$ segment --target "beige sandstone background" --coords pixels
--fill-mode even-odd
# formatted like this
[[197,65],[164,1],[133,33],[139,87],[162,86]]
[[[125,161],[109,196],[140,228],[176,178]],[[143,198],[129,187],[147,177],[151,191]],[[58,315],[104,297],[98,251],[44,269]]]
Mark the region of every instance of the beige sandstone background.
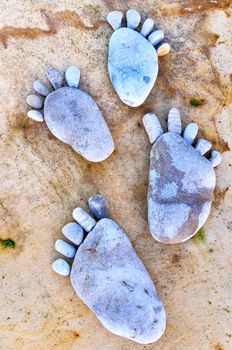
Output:
[[[232,195],[231,191],[232,167],[231,150],[232,138],[232,4],[228,1],[194,1],[148,0],[138,1],[86,0],[46,1],[0,0],[0,54],[1,58],[0,77],[0,96],[1,104],[0,127],[1,168],[0,177],[0,239],[12,238],[16,244],[15,249],[0,247],[0,350],[141,350],[232,350]],[[111,216],[124,228],[151,275],[164,302],[168,319],[166,332],[158,342],[150,345],[140,345],[114,335],[108,332],[75,294],[68,278],[57,276],[49,266],[58,255],[54,250],[54,241],[61,236],[61,227],[70,220],[73,208],[77,206],[86,207],[86,201],[94,192],[100,192],[107,196],[111,210]],[[168,109],[173,106],[180,108],[184,124],[194,121],[199,123],[201,135],[212,141],[214,148],[223,152],[223,163],[216,169],[217,187],[211,214],[205,226],[206,237],[202,240],[195,239],[181,245],[165,246],[154,241],[148,233],[146,215],[147,208],[146,199],[150,144],[141,123],[142,114],[153,110],[161,119],[165,128]],[[44,69],[51,65],[63,70],[72,63],[81,67],[81,87],[95,98],[101,109],[115,140],[116,150],[108,160],[100,164],[88,163],[70,148],[52,136],[45,125],[27,119],[26,96],[33,91],[31,82],[38,77],[44,79]],[[122,104],[111,86],[107,72],[107,49],[111,31],[105,20],[106,13],[114,9],[126,10],[135,7],[144,17],[151,16],[165,32],[167,40],[173,48],[170,54],[160,60],[160,71],[155,87],[144,105],[134,110]],[[203,105],[197,108],[189,104],[192,97],[203,99]]]

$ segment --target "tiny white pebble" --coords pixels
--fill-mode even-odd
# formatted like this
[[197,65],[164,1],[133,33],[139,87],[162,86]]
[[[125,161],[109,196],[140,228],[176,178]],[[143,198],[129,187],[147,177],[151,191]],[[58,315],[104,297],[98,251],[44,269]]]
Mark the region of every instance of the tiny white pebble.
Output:
[[52,265],[52,269],[57,273],[63,276],[68,276],[70,274],[71,268],[67,261],[66,261],[62,259],[58,259],[54,261]]
[[35,80],[33,83],[34,90],[38,93],[43,96],[47,96],[50,92],[49,88],[41,81],[39,80]]
[[145,37],[149,35],[152,31],[154,27],[154,20],[150,18],[148,18],[148,20],[147,18],[143,24],[141,31],[141,34]]
[[67,224],[62,228],[62,232],[64,236],[74,243],[74,244],[79,245],[81,244],[83,240],[84,234],[83,228],[78,224],[74,222],[71,222]]
[[68,258],[72,258],[74,257],[76,253],[76,249],[70,244],[60,239],[56,241],[55,246],[56,251],[57,251],[63,255]]
[[78,67],[74,66],[69,66],[71,67],[68,67],[65,73],[65,78],[67,83],[69,87],[76,88],[78,88],[79,83],[80,79],[80,69]]
[[149,35],[148,39],[151,43],[154,46],[158,45],[164,38],[164,32],[161,30],[157,30],[153,32]]
[[44,120],[43,114],[40,112],[36,110],[31,110],[27,112],[27,116],[31,119],[32,119],[38,122],[43,122]]
[[87,213],[81,208],[77,208],[73,210],[73,216],[76,221],[83,227],[86,232],[87,232],[91,231],[94,226],[96,225],[96,221]]
[[162,44],[157,50],[157,53],[159,57],[163,56],[169,53],[170,51],[170,45],[167,43]]
[[28,105],[29,105],[33,108],[38,109],[42,108],[43,104],[43,103],[40,97],[36,95],[30,95],[26,98],[28,99],[26,100]]

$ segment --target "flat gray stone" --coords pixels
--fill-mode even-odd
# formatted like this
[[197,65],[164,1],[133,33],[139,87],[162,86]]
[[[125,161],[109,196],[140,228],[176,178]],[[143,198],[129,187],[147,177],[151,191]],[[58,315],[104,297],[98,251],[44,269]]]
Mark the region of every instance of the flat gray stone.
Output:
[[143,344],[151,343],[160,338],[164,331],[166,322],[165,312],[154,285],[150,277],[143,264],[137,255],[125,233],[114,221],[107,219],[102,219],[96,225],[93,230],[89,233],[84,241],[77,251],[71,271],[71,282],[77,294],[84,302],[95,314],[102,324],[111,332]]
[[152,148],[150,158],[149,186],[148,195],[148,219],[150,231],[154,238],[163,243],[177,243],[184,242],[196,233],[204,224],[208,216],[210,211],[213,193],[215,186],[215,174],[212,166],[209,161],[190,145],[179,135],[172,132],[168,132],[160,137],[155,143]]
[[89,198],[88,203],[89,208],[92,214],[98,219],[107,218],[109,214],[108,204],[106,198],[103,196],[99,194],[97,194]]
[[114,145],[112,137],[107,125],[96,103],[91,96],[81,90],[68,87],[63,87],[48,95],[45,100],[44,109],[44,115],[45,121],[49,129],[56,137],[72,147],[77,152],[90,161],[95,162],[101,161],[107,158],[114,150]]
[[136,107],[141,105],[145,101],[154,85],[158,72],[158,60],[156,51],[150,42],[139,33],[129,28],[120,28],[113,33],[110,39],[109,47],[108,68],[111,82],[116,92],[122,101],[129,106]]

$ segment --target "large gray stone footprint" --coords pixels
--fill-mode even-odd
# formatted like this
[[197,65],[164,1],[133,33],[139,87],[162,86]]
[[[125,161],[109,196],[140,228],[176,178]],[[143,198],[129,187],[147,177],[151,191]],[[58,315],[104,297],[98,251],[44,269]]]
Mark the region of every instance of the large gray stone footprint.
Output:
[[[52,92],[42,81],[36,80],[33,84],[35,91],[42,96],[40,97],[37,95],[29,95],[26,102],[35,109],[28,112],[28,117],[40,122],[45,121],[50,131],[60,140],[69,145],[86,159],[93,162],[99,162],[104,160],[114,151],[114,143],[111,134],[105,121],[96,103],[91,96],[78,88],[80,77],[80,71],[78,67],[70,66],[65,73],[66,82],[68,86],[63,86],[64,77],[59,71],[53,68],[48,68],[45,73],[53,88]],[[44,104],[44,112],[38,110],[43,108]],[[43,101],[43,96],[46,99]]]
[[154,30],[154,21],[150,18],[146,19],[141,28],[140,33],[135,30],[139,26],[141,19],[140,14],[135,10],[127,10],[126,16],[127,22],[127,28],[122,28],[121,24],[123,16],[122,12],[118,11],[109,12],[107,20],[112,27],[114,32],[110,38],[108,60],[108,65],[109,75],[113,86],[120,99],[126,104],[133,107],[140,106],[147,98],[156,80],[158,72],[158,56],[164,56],[169,52],[170,48],[169,44],[165,43],[160,46],[158,45],[164,40],[164,35],[163,30]]
[[89,199],[89,208],[93,215],[99,220],[98,222],[81,208],[74,209],[73,216],[76,221],[69,223],[63,227],[62,232],[70,241],[79,246],[77,250],[73,245],[59,239],[55,245],[56,250],[68,258],[75,258],[71,266],[66,260],[60,259],[56,260],[51,267],[58,273],[67,277],[71,273],[71,283],[76,293],[95,314],[102,324],[111,332],[143,344],[151,343],[160,338],[164,331],[166,323],[166,318],[164,308],[153,283],[142,262],[137,255],[126,234],[116,222],[107,218],[108,212],[108,206],[105,197],[97,194]]
[[210,212],[213,194],[216,180],[215,173],[213,168],[219,164],[222,159],[218,151],[212,151],[208,160],[204,155],[208,153],[211,148],[211,143],[203,139],[198,139],[196,143],[192,146],[198,131],[198,126],[194,123],[188,124],[181,137],[181,121],[178,109],[172,108],[169,113],[168,118],[168,132],[164,134],[160,123],[155,114],[149,113],[143,117],[143,122],[151,143],[153,144],[151,151],[150,158],[149,186],[148,193],[148,220],[150,232],[154,238],[160,242],[169,244],[184,242],[195,234],[204,224]]

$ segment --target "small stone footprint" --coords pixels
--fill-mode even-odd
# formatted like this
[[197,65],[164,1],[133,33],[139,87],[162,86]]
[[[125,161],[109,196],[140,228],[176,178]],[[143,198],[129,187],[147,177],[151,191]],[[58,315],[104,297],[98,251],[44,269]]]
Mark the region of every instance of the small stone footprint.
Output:
[[111,36],[109,45],[108,62],[108,67],[110,79],[117,94],[124,103],[132,107],[140,106],[147,98],[156,80],[158,72],[158,56],[163,56],[170,52],[170,48],[169,44],[165,43],[158,47],[164,38],[164,34],[162,30],[154,30],[154,21],[150,18],[146,19],[142,26],[140,33],[135,30],[139,25],[141,20],[141,15],[135,10],[131,9],[126,12],[127,24],[127,28],[122,28],[121,26],[123,15],[121,11],[113,11],[108,14],[107,20],[115,32]]
[[104,196],[96,195],[88,199],[89,209],[96,218],[98,222],[81,208],[74,209],[73,216],[76,222],[69,223],[63,227],[62,231],[65,237],[75,244],[79,246],[77,250],[74,246],[62,240],[55,241],[55,249],[68,258],[74,258],[72,268],[66,260],[60,259],[56,260],[51,267],[58,273],[67,277],[71,273],[71,283],[77,294],[83,301],[95,314],[102,324],[113,333],[143,344],[152,343],[159,339],[165,330],[166,320],[165,312],[152,280],[142,262],[137,255],[126,234],[116,222],[107,218],[108,214],[108,205]]
[[181,137],[181,121],[179,112],[176,108],[172,108],[169,112],[168,119],[168,132],[164,133],[160,123],[155,114],[149,113],[143,117],[143,122],[151,143],[153,144],[150,155],[149,190],[148,188],[148,220],[150,232],[154,238],[160,242],[172,244],[186,241],[196,233],[204,224],[210,212],[212,200],[216,179],[214,169],[221,161],[221,157],[219,152],[213,150],[209,159],[204,156],[211,148],[211,143],[203,139],[198,139],[196,143],[192,146],[198,131],[198,127],[196,123],[188,124]]
[[[45,121],[50,131],[60,140],[69,145],[86,159],[93,162],[99,162],[104,160],[110,156],[114,149],[114,143],[111,134],[105,121],[96,103],[92,97],[78,88],[80,77],[80,71],[78,67],[70,66],[65,73],[65,78],[68,86],[63,86],[63,82],[64,78],[62,73],[53,68],[48,68],[45,73],[48,79],[55,90],[51,91],[42,81],[36,80],[33,84],[34,88],[37,93],[45,97],[44,101],[38,95],[31,95],[27,97],[27,102],[31,107],[35,108],[27,113],[28,117],[40,122]],[[38,110],[44,106],[44,112]]]

